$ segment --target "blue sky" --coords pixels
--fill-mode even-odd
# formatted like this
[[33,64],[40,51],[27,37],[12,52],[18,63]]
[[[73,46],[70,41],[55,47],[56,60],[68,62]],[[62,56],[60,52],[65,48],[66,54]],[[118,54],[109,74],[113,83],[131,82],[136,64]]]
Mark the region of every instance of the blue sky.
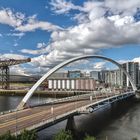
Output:
[[[123,61],[136,61],[140,62],[140,20],[140,0],[116,0],[118,1],[110,0],[100,0],[102,1],[94,0],[25,0],[13,0],[15,1],[7,0],[0,0],[0,50],[1,58],[4,59],[10,58],[19,59],[30,57],[32,58],[32,62],[21,66],[16,66],[11,69],[20,73],[27,73],[36,72],[39,70],[45,71],[59,63],[67,59],[77,56],[85,54],[97,54],[106,56],[116,60],[120,62]],[[101,68],[104,65],[100,65]]]

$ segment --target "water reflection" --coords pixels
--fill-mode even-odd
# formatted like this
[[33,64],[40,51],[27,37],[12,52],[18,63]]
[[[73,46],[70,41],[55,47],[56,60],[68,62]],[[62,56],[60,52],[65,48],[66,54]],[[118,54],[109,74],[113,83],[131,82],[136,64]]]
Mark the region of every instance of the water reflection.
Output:
[[[23,96],[0,96],[0,112],[5,111],[12,109],[15,109],[20,102],[23,98]],[[42,102],[47,101],[54,100],[52,98],[44,97],[40,97],[34,96],[36,97],[33,96],[29,101],[28,103],[31,105],[38,104]]]
[[[75,119],[77,129],[76,130],[79,136],[78,135],[78,139],[82,139],[85,135],[86,134],[88,134],[92,136],[96,136],[97,140],[106,140],[104,139],[113,140],[133,140],[131,139],[135,137],[139,138],[140,136],[140,129],[139,131],[140,123],[140,103],[135,101],[135,99],[132,99],[125,101],[117,103],[117,104],[110,105],[103,109],[101,109],[97,112],[90,114],[86,115],[76,116]],[[66,123],[66,121],[64,121],[51,127],[43,130],[38,133],[39,137],[40,140],[46,140],[44,139],[51,140],[56,133],[59,132],[60,129],[65,129]]]

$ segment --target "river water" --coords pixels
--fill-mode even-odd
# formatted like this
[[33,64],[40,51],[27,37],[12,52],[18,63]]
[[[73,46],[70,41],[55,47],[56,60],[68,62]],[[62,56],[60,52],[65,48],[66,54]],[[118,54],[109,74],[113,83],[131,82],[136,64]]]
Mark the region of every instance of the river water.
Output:
[[[97,140],[133,140],[131,139],[136,138],[140,139],[140,102],[136,101],[135,99],[131,98],[130,100],[124,101],[119,102],[112,105],[106,106],[106,108],[101,109],[91,114],[87,114],[74,117],[76,126],[76,131],[75,129],[78,138],[76,139],[82,139],[82,137],[86,134],[88,134],[97,138]],[[51,140],[56,133],[60,131],[60,129],[65,129],[67,121],[65,120],[51,127],[45,129],[39,132],[38,133],[38,139],[41,140]],[[16,96],[0,96],[0,111],[4,111],[15,108],[18,104],[21,101],[22,97]],[[31,103],[38,102],[40,102],[39,101],[38,97],[32,97],[31,102]],[[41,100],[52,100],[49,98],[41,98]]]

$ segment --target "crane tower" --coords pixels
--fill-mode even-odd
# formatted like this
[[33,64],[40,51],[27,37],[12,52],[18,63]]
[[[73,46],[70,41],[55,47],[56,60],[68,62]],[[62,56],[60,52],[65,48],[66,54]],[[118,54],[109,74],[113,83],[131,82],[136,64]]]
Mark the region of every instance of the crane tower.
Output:
[[16,65],[29,62],[32,60],[29,58],[26,59],[22,59],[18,60],[12,59],[4,60],[0,60],[0,65],[1,77],[1,81],[2,89],[9,89],[10,87],[10,77],[9,66]]

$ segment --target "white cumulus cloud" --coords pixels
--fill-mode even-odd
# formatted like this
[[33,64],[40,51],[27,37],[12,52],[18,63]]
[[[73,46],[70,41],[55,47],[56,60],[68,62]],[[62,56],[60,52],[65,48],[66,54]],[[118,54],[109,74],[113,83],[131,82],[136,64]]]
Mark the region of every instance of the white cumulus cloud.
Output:
[[[0,22],[1,24],[5,24],[10,26],[14,28],[17,31],[24,32],[35,31],[37,29],[48,31],[53,31],[58,29],[62,29],[62,28],[47,21],[41,21],[37,20],[37,16],[35,15],[30,16],[28,17],[24,14],[20,12],[15,12],[9,8],[4,8],[0,10]],[[12,35],[16,36],[18,35],[23,36],[23,33],[15,33]]]
[[106,62],[96,62],[95,64],[94,62],[93,68],[96,70],[101,70],[105,68],[105,66]]
[[[37,15],[30,16],[32,17],[27,17],[23,14],[19,14],[15,13],[10,10],[4,10],[3,14],[6,20],[2,20],[2,16],[0,16],[0,23],[7,24],[15,28],[16,32],[18,31],[22,33],[14,33],[13,36],[23,35],[27,32],[34,31],[38,29],[46,31],[51,31],[50,42],[47,44],[39,42],[34,49],[24,49],[20,50],[22,53],[27,54],[37,55],[32,59],[32,63],[29,63],[35,67],[41,68],[46,71],[50,68],[67,59],[77,56],[87,54],[98,54],[102,49],[106,49],[116,47],[121,47],[128,44],[140,44],[140,38],[139,40],[140,32],[140,22],[135,20],[134,15],[136,11],[140,6],[140,0],[133,0],[126,1],[128,0],[120,1],[122,0],[114,1],[116,0],[94,1],[95,0],[86,1],[81,5],[74,5],[73,1],[59,0],[51,0],[51,4],[53,12],[60,14],[64,14],[68,13],[72,10],[76,10],[80,11],[71,18],[77,20],[77,24],[71,26],[64,29],[47,21],[41,21],[37,20]],[[104,67],[104,63],[99,63],[93,66],[100,69],[100,68]],[[12,14],[7,14],[7,12],[10,13]],[[134,60],[139,60],[138,58]],[[9,19],[11,20],[9,23]],[[106,13],[109,12],[110,14]]]
[[20,26],[24,20],[25,16],[25,15],[19,12],[15,13],[10,9],[8,8],[4,9],[1,9],[0,12],[0,23],[2,24],[6,24],[10,26],[15,27]]
[[19,31],[24,32],[35,31],[37,29],[46,30],[47,31],[51,31],[61,29],[60,27],[52,24],[46,21],[33,21],[35,22],[25,24],[17,27],[16,30]]
[[[133,3],[132,0],[126,2],[126,0],[122,1],[118,1],[119,4],[112,0],[98,1],[90,1],[84,2],[82,6],[74,5],[71,1],[59,0],[52,0],[51,3],[54,12],[58,14],[63,14],[67,13],[71,10],[79,10],[80,13],[72,17],[76,19],[81,18],[76,25],[66,28],[63,30],[54,30],[51,34],[51,39],[50,37],[51,42],[46,46],[47,54],[44,54],[45,51],[42,52],[38,51],[41,55],[33,58],[33,63],[38,66],[45,67],[51,67],[67,59],[77,56],[87,54],[95,54],[99,53],[102,49],[106,49],[116,47],[121,47],[128,44],[139,44],[140,42],[139,35],[140,37],[140,22],[135,20],[133,16],[134,12],[140,5],[139,0]],[[109,9],[112,14],[104,16],[109,11]],[[43,49],[45,50],[45,46]],[[25,54],[25,49],[24,52]]]
[[1,60],[10,59],[18,59],[16,60],[20,59],[23,59],[28,58],[26,56],[12,53],[8,53],[4,54],[1,54],[0,57]]
[[69,1],[70,2],[63,0],[51,0],[50,5],[52,6],[52,10],[56,13],[59,14],[67,13],[71,10],[82,10],[81,7],[82,6],[77,6],[73,4],[73,3]]

